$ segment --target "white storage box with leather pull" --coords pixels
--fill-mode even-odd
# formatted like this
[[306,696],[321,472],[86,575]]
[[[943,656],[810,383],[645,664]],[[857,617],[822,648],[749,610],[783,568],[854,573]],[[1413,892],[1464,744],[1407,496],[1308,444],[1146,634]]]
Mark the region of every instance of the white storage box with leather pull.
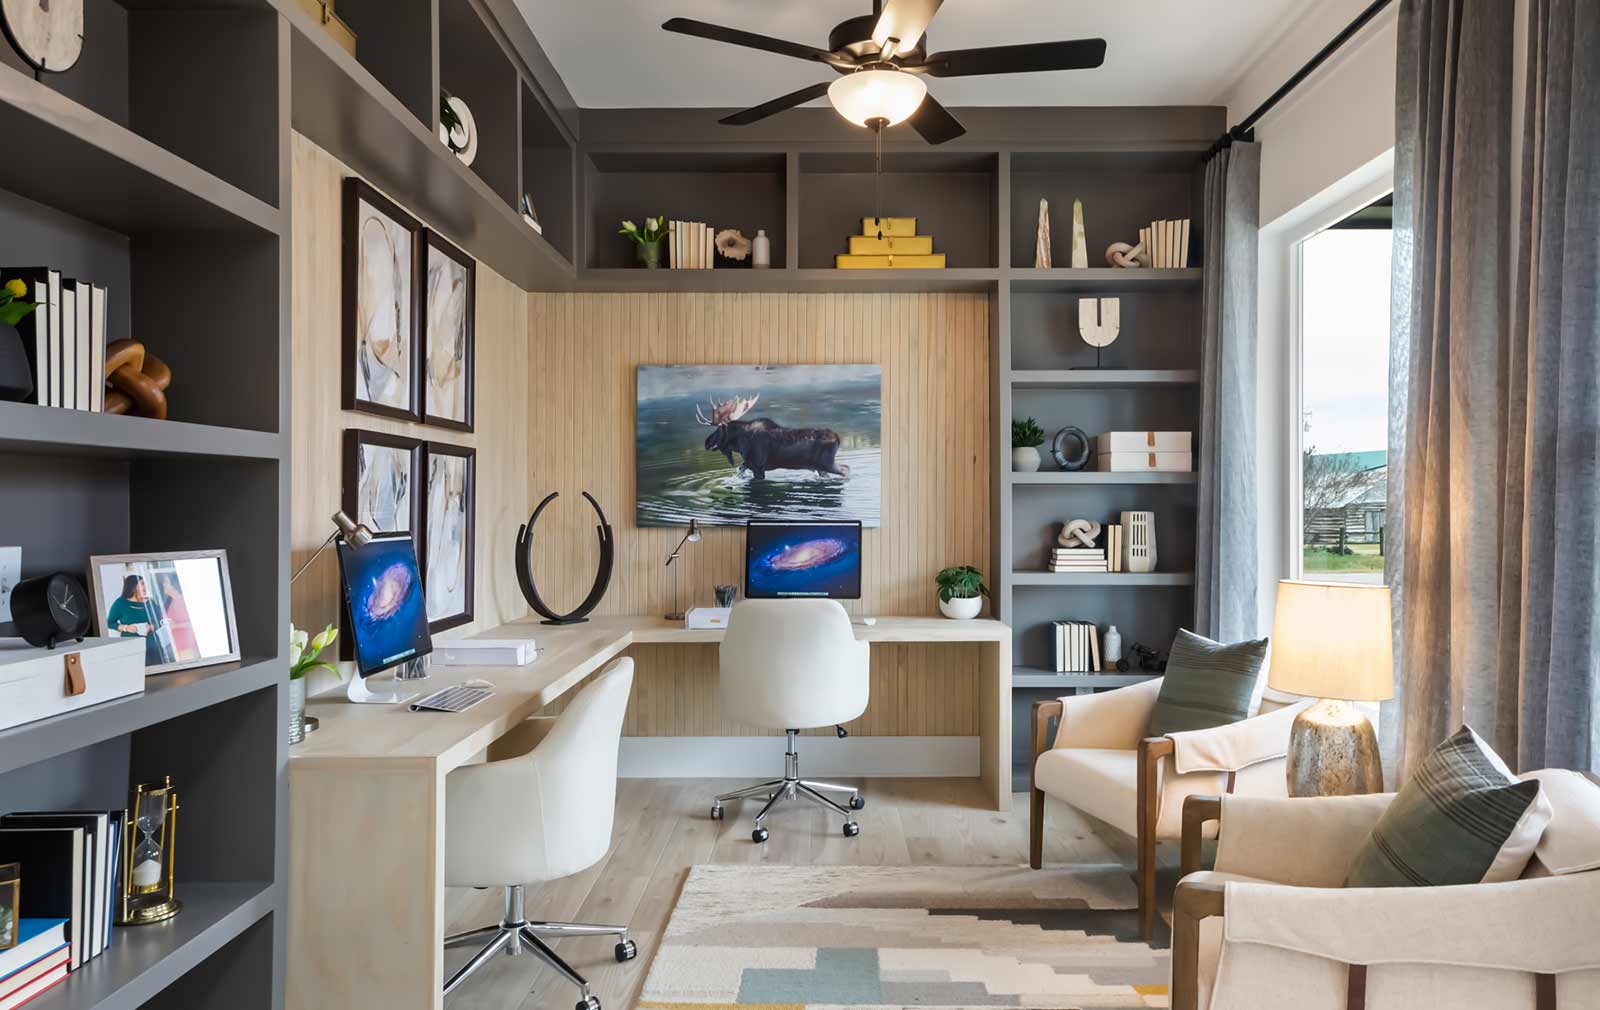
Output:
[[[68,642],[51,649],[33,647],[21,638],[0,638],[0,730],[2,730],[144,691],[145,644],[142,638],[87,638],[81,642]],[[75,676],[72,667],[76,666],[81,676]]]
[[1192,433],[1187,431],[1119,431],[1101,434],[1094,439],[1094,469],[1099,472],[1188,472],[1193,470],[1192,445]]

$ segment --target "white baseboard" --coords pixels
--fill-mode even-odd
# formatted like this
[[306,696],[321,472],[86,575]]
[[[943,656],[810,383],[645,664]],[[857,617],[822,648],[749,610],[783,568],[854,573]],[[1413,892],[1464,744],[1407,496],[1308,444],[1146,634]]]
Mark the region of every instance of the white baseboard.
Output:
[[[979,737],[853,736],[841,739],[831,735],[801,737],[798,746],[802,774],[811,777],[975,777],[979,775]],[[618,775],[625,778],[725,778],[782,777],[784,738],[772,736],[751,737],[622,737]]]

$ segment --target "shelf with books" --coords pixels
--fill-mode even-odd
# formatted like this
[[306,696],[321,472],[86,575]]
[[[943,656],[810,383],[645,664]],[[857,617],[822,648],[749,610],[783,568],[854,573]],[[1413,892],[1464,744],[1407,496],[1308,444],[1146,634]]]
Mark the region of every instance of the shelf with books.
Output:
[[1061,688],[1074,689],[1104,689],[1122,687],[1145,682],[1159,675],[1155,674],[1106,672],[1098,673],[1057,673],[1050,669],[1028,666],[1014,666],[1012,676],[1013,689]]
[[1052,572],[1036,570],[1014,570],[1011,575],[1013,585],[1019,587],[1069,587],[1092,586],[1111,588],[1167,587],[1184,587],[1194,585],[1193,572],[1110,573],[1096,572]]
[[917,269],[868,270],[806,269],[774,269],[651,270],[636,268],[579,270],[576,289],[597,292],[854,293],[991,292],[996,288],[998,271],[989,268],[927,270]]
[[285,439],[277,433],[185,422],[48,407],[29,404],[0,402],[0,453],[41,453],[126,459],[199,456],[276,460],[286,449]]
[[1117,389],[1121,390],[1194,385],[1200,381],[1200,372],[1195,369],[1112,369],[1079,368],[1075,369],[1013,369],[1007,378],[1014,389]]
[[184,882],[180,877],[176,889],[184,908],[176,917],[158,925],[114,928],[109,949],[27,1004],[31,1010],[136,1010],[274,911],[279,902],[279,886],[270,882]]
[[1007,477],[1010,483],[1018,485],[1074,486],[1141,485],[1189,485],[1197,483],[1198,474],[1191,472],[1166,472],[1144,471],[1110,472],[1092,471],[1053,471],[1011,472]]
[[129,695],[97,705],[0,731],[0,774],[114,738],[269,687],[286,678],[286,665],[275,657],[249,657],[242,661],[147,677],[143,693]]

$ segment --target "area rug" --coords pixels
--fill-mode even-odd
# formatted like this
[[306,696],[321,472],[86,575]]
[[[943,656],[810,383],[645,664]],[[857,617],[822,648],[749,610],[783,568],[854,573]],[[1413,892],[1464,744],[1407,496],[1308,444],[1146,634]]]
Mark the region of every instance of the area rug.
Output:
[[975,867],[821,867],[705,865],[692,868],[658,949],[637,1005],[644,1010],[700,1010],[706,1008],[926,1007],[1142,1008],[1168,1006],[1169,954],[1138,941],[1135,890],[1126,869],[1106,866],[1043,870]]

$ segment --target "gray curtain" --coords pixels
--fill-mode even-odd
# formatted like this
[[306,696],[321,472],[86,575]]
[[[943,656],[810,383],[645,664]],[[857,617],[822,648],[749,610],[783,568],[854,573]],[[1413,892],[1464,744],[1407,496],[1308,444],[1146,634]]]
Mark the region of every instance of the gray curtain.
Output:
[[1260,149],[1255,143],[1235,143],[1216,154],[1205,167],[1202,231],[1205,272],[1202,312],[1202,389],[1196,557],[1195,631],[1226,643],[1257,636],[1256,367]]
[[[1402,0],[1399,25],[1390,454],[1387,580],[1395,591],[1397,696],[1380,723],[1397,777],[1461,723],[1472,724],[1500,753],[1524,767],[1592,767],[1595,760],[1597,533],[1597,284],[1596,234],[1600,179],[1595,173],[1597,108],[1594,50],[1600,39],[1600,5],[1588,0],[1533,0],[1524,131],[1512,135],[1514,4],[1451,0]],[[1520,222],[1513,227],[1512,164],[1519,157],[1523,168]]]

